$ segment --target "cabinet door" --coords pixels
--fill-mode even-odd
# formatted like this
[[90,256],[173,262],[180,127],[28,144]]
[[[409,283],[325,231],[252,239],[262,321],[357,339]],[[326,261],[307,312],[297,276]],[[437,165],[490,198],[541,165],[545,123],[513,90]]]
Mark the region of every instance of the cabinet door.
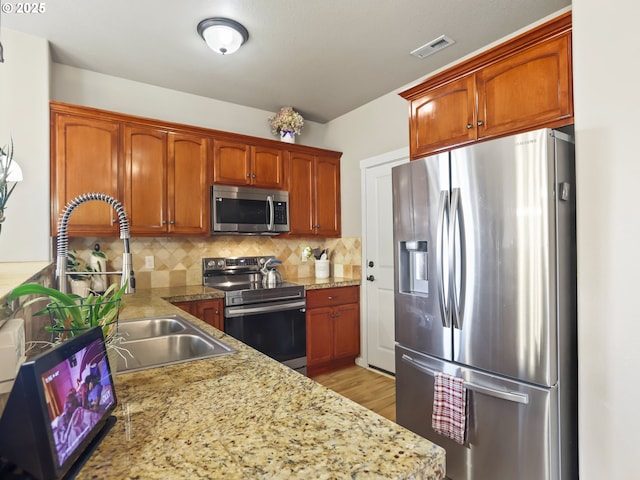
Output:
[[230,185],[249,185],[251,181],[250,174],[250,148],[247,144],[241,143],[215,140],[214,143],[214,183]]
[[196,303],[195,316],[212,326],[222,331],[224,330],[224,316],[223,299],[214,299],[212,300],[202,300],[193,303]]
[[333,325],[332,308],[328,307],[307,310],[306,317],[307,347],[307,362],[308,366],[313,366],[331,361],[333,357]]
[[484,124],[478,128],[479,139],[537,127],[546,126],[551,122],[572,117],[572,80],[570,50],[570,33],[547,41],[505,59],[483,69],[477,75],[479,112],[478,121]]
[[314,205],[314,175],[315,156],[303,153],[291,152],[289,163],[289,196],[290,234],[307,235],[313,235],[315,232],[314,228],[315,224]]
[[333,338],[334,348],[334,358],[357,357],[360,353],[360,329],[359,304],[347,304],[334,307],[334,334]]
[[320,307],[341,305],[342,304],[353,303],[357,304],[359,301],[359,287],[355,286],[349,286],[345,287],[341,287],[325,288],[308,290],[306,293],[306,305],[308,309],[312,309]]
[[136,126],[124,126],[124,153],[125,159],[124,176],[124,205],[129,218],[131,234],[136,235],[149,235],[167,233],[167,135],[164,131],[148,127]]
[[473,75],[469,75],[431,90],[427,93],[411,102],[410,135],[411,155],[413,159],[445,149],[453,145],[459,145],[474,141],[476,137],[476,124],[475,113],[476,109],[475,88],[475,80]]
[[183,302],[173,302],[173,305],[190,314],[197,317],[197,302],[193,301],[185,301]]
[[207,140],[197,136],[184,134],[170,133],[169,137],[168,150],[168,231],[174,234],[187,234],[196,235],[209,233],[209,195],[207,179]]
[[[97,192],[104,193],[120,200],[118,180],[119,156],[119,124],[108,120],[92,119],[57,113],[52,114],[51,182],[52,194],[52,207],[51,230],[53,236],[57,235],[58,219],[68,203],[82,193]],[[117,215],[113,207],[102,201],[91,201],[79,205],[74,211],[69,220],[68,229],[69,236],[118,236]]]
[[257,187],[277,189],[285,189],[284,172],[284,164],[282,151],[278,149],[260,146],[251,146],[251,184]]
[[339,237],[341,232],[341,225],[340,184],[340,159],[331,157],[319,157],[316,159],[315,178],[315,233],[320,236],[327,237]]

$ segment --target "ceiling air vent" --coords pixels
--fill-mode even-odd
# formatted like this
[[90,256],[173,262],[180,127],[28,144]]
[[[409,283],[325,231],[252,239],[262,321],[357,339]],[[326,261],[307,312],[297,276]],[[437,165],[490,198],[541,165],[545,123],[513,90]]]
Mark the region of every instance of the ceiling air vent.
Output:
[[449,46],[455,43],[455,41],[445,35],[441,35],[441,36],[418,48],[409,53],[412,55],[422,59],[435,53],[440,50]]

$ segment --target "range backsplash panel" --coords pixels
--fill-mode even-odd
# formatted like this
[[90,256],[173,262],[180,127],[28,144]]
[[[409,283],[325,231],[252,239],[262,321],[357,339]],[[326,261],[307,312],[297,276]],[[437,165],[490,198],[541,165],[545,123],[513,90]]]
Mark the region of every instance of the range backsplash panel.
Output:
[[[331,269],[331,277],[361,278],[361,241],[360,237],[331,239],[287,239],[275,237],[240,236],[217,236],[206,238],[169,238],[157,237],[151,238],[137,237],[131,239],[130,244],[137,285],[137,288],[150,288],[201,284],[202,277],[201,262],[202,257],[223,257],[273,255],[284,262],[281,271],[283,278],[295,281],[295,278],[311,277],[315,275],[313,259],[302,262],[302,252],[306,246],[328,249],[330,253]],[[69,247],[76,250],[81,258],[88,262],[95,244],[99,243],[101,251],[108,255],[107,270],[121,270],[122,240],[115,238],[71,238]],[[146,256],[154,256],[154,270],[144,268]]]

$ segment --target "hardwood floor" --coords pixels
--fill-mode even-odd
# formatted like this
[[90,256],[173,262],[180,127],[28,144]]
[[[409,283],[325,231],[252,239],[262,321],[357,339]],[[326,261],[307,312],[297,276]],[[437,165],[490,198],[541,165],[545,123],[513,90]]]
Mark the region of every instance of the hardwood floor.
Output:
[[353,366],[330,373],[318,375],[312,378],[323,385],[381,415],[395,422],[396,417],[395,410],[395,379],[391,376],[373,371],[359,366]]

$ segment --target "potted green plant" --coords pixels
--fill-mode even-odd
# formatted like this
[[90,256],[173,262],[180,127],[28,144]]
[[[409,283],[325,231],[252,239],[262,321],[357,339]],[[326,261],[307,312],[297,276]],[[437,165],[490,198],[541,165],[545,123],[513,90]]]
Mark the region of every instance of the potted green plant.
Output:
[[76,250],[74,249],[67,252],[67,271],[69,278],[69,282],[72,293],[73,293],[86,298],[89,294],[91,289],[91,275],[94,271],[93,267],[80,258],[77,254]]
[[60,342],[84,332],[88,329],[96,326],[100,326],[107,341],[117,333],[117,323],[120,312],[124,305],[122,301],[126,286],[119,287],[116,283],[110,285],[103,294],[90,293],[86,298],[73,293],[69,294],[35,283],[27,283],[13,289],[7,297],[7,301],[11,301],[20,297],[28,295],[40,295],[28,301],[22,306],[25,307],[39,301],[48,300],[46,307],[34,314],[38,315],[49,314],[51,324],[44,329],[54,334],[54,342]]

